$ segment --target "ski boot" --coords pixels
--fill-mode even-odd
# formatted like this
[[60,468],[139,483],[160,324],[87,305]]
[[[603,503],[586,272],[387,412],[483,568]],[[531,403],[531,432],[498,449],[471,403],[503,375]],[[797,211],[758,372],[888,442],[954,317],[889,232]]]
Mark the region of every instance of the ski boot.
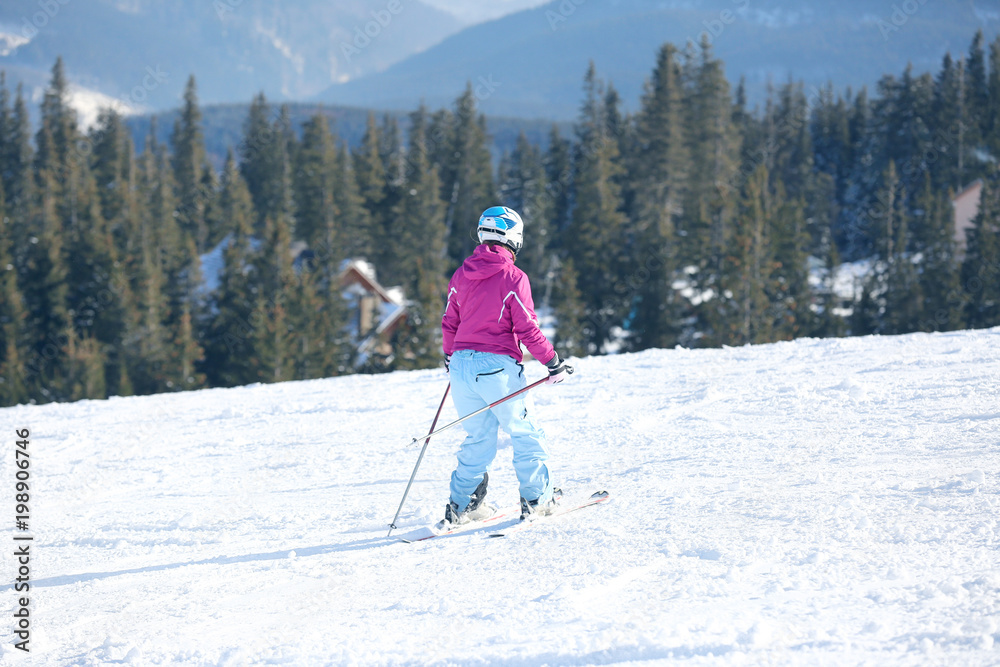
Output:
[[484,502],[487,491],[488,479],[488,473],[484,473],[483,481],[477,487],[471,496],[468,504],[464,511],[458,511],[458,505],[453,501],[449,501],[445,511],[445,517],[441,524],[443,526],[455,526],[475,521],[480,521],[490,517],[496,512],[496,508]]
[[521,508],[521,514],[520,518],[522,521],[537,517],[550,515],[557,505],[558,501],[562,498],[562,490],[556,487],[553,491],[552,497],[548,502],[540,503],[538,499],[530,501],[522,497],[520,500]]

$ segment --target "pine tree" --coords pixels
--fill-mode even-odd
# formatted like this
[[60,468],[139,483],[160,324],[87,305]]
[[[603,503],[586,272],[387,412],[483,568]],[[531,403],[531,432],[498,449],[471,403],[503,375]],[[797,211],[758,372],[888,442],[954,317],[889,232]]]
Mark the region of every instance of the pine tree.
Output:
[[558,269],[559,276],[556,282],[553,296],[556,325],[556,333],[553,342],[560,354],[566,357],[583,356],[587,351],[587,341],[584,334],[584,325],[586,314],[583,296],[578,287],[578,275],[571,259],[566,259]]
[[[740,142],[738,130],[733,120],[730,93],[721,62],[712,56],[710,44],[706,39],[701,43],[700,58],[692,64],[691,85],[683,94],[686,155],[677,147],[671,156],[669,167],[679,190],[683,187],[683,215],[677,216],[682,236],[678,239],[685,264],[697,267],[697,272],[686,275],[700,293],[716,289],[722,270],[723,258],[731,231],[738,197],[738,181],[737,176]],[[664,133],[671,130],[666,127],[653,127],[643,131]],[[662,118],[660,123],[678,122],[674,119]],[[677,141],[683,140],[677,128]]]
[[273,175],[272,196],[267,208],[267,215],[285,218],[285,223],[292,232],[295,228],[294,215],[294,193],[293,176],[295,157],[298,152],[297,140],[292,125],[290,109],[287,104],[283,104],[274,123]]
[[[910,255],[907,251],[909,218],[906,203],[906,192],[900,180],[894,161],[890,161],[882,176],[882,186],[871,209],[877,213],[873,218],[876,226],[872,231],[872,236],[877,239],[880,259],[875,265],[867,290],[877,305],[880,315],[877,326],[873,332],[896,334],[917,330],[923,309],[923,300],[918,276]],[[871,319],[871,315],[865,314],[866,318]]]
[[[32,150],[30,139],[30,127],[26,105],[19,85],[12,113],[9,108],[8,93],[5,86],[0,82],[0,175],[0,189],[3,193],[4,210],[0,217],[3,222],[3,235],[7,244],[7,258],[0,260],[0,280],[10,279],[14,281],[4,292],[4,300],[12,310],[7,315],[11,322],[17,322],[16,331],[6,340],[17,340],[13,350],[8,350],[7,359],[8,373],[16,369],[19,387],[7,386],[7,394],[10,401],[26,402],[31,396],[25,383],[23,366],[33,350],[29,337],[30,325],[27,313],[29,305],[21,288],[30,272],[28,262],[30,257],[37,257],[38,246],[30,241],[36,233],[31,226],[39,219],[33,195]],[[29,293],[33,286],[26,284]],[[0,346],[0,356],[5,350]],[[8,274],[7,265],[12,267]]]
[[[129,359],[128,375],[133,392],[140,394],[154,393],[165,390],[166,360],[169,348],[165,320],[164,285],[165,279],[161,257],[156,247],[156,235],[147,216],[144,216],[139,239],[142,254],[135,291],[136,297],[136,320],[133,332],[126,340],[126,354]],[[150,167],[155,171],[155,162],[148,150],[143,156],[146,169]],[[144,195],[148,196],[146,177],[149,173],[144,169],[143,186]]]
[[811,186],[811,178],[814,168],[814,150],[809,129],[809,104],[801,82],[796,83],[788,82],[779,90],[779,101],[775,111],[775,121],[778,126],[775,133],[777,149],[771,171],[773,183],[779,180],[783,183],[790,199],[796,199],[806,196]]
[[202,117],[198,103],[196,82],[193,74],[187,81],[184,94],[184,103],[180,116],[175,123],[171,140],[173,151],[172,162],[174,179],[177,191],[179,222],[184,233],[195,240],[197,248],[202,251],[208,249],[207,242],[209,234],[205,217],[205,207],[211,193],[204,192],[201,185],[206,158],[203,133],[201,127]]
[[301,149],[297,152],[294,182],[295,201],[296,237],[305,241],[310,248],[332,248],[337,239],[336,222],[340,216],[335,194],[337,161],[336,149],[325,116],[317,113],[304,124]]
[[873,213],[871,235],[877,242],[877,246],[880,257],[888,262],[907,249],[898,247],[899,229],[905,218],[905,196],[894,161],[891,160],[882,175],[882,186],[872,207]]
[[860,296],[854,306],[851,316],[851,322],[850,331],[852,336],[861,336],[874,334],[879,332],[882,326],[881,321],[883,309],[876,297],[880,289],[878,283],[878,275],[874,272],[865,279],[861,289]]
[[69,170],[81,161],[77,143],[79,138],[75,112],[69,102],[69,86],[62,59],[58,58],[52,70],[52,77],[41,104],[41,122],[36,137],[35,171],[37,179],[53,178],[54,194],[57,200],[59,217],[67,224],[74,222],[76,202],[73,189],[77,184]]
[[64,228],[61,202],[69,168],[70,147],[75,138],[75,116],[67,102],[67,85],[61,59],[53,69],[53,77],[42,104],[42,118],[36,138],[37,151],[34,156],[35,187],[37,191],[37,205],[32,207],[32,219],[28,223],[34,242],[30,242],[24,261],[20,284],[28,314],[29,339],[33,341],[33,348],[25,361],[26,381],[30,394],[42,401],[61,400],[71,395],[65,380],[67,346],[72,326],[67,305],[68,289],[63,244]]
[[368,115],[366,130],[359,148],[353,155],[354,172],[362,204],[366,212],[366,219],[369,225],[368,234],[371,241],[370,250],[377,254],[383,246],[388,214],[383,205],[386,195],[386,177],[383,160],[380,153],[381,143],[379,130],[373,113]]
[[118,393],[118,381],[122,374],[122,365],[127,362],[122,353],[123,342],[128,328],[130,314],[134,308],[132,293],[122,265],[111,228],[101,213],[101,203],[93,176],[88,169],[83,168],[80,191],[81,206],[78,221],[67,236],[67,256],[68,278],[71,287],[68,297],[68,304],[74,316],[74,324],[81,337],[81,350],[86,351],[92,344],[105,363],[103,390],[113,395]]
[[621,193],[622,210],[626,215],[633,208],[634,190],[628,171],[628,157],[635,153],[634,119],[623,112],[621,107],[622,101],[612,82],[608,80],[602,102],[603,119],[606,141],[614,144],[612,152],[614,163],[614,183]]
[[129,235],[126,265],[131,277],[129,282],[134,298],[134,305],[127,322],[122,351],[125,362],[125,376],[119,378],[119,391],[123,393],[146,394],[162,391],[161,376],[164,357],[167,351],[163,321],[163,291],[164,287],[163,256],[160,249],[152,205],[159,183],[157,148],[154,136],[148,138],[144,150],[135,162],[134,232]]
[[186,331],[185,312],[195,319],[193,304],[198,272],[197,258],[193,239],[184,234],[178,223],[173,169],[165,147],[156,141],[156,130],[154,122],[140,160],[141,166],[139,179],[142,205],[139,219],[141,252],[139,281],[135,289],[138,314],[136,328],[138,339],[132,345],[142,362],[136,368],[131,381],[137,393],[153,393],[191,387],[184,374],[184,356],[192,341],[185,339]]
[[199,192],[203,202],[204,208],[203,212],[205,228],[205,234],[204,247],[205,251],[211,251],[225,235],[228,222],[219,218],[217,197],[219,189],[219,180],[216,171],[207,161],[203,166],[199,187]]
[[11,183],[13,179],[13,152],[12,145],[14,137],[14,120],[11,114],[10,92],[7,87],[5,71],[0,70],[0,187],[4,192],[5,199],[10,197]]
[[73,328],[68,328],[64,335],[66,342],[66,372],[62,379],[63,400],[100,399],[106,397],[104,358],[98,341],[90,336],[80,337]]
[[295,365],[290,354],[290,324],[287,311],[287,296],[292,289],[295,278],[290,248],[291,237],[287,222],[281,217],[267,219],[264,239],[259,251],[252,256],[257,276],[257,290],[254,310],[250,317],[252,332],[251,340],[254,352],[251,362],[257,381],[268,383],[290,379]]
[[943,57],[941,70],[935,80],[934,97],[931,113],[935,147],[942,155],[935,163],[931,171],[934,189],[944,189],[951,188],[957,191],[964,186],[959,168],[962,133],[961,128],[961,112],[965,104],[959,100],[960,91],[959,72],[949,53]]
[[142,215],[139,190],[139,177],[131,137],[120,115],[110,109],[99,114],[98,122],[88,138],[93,148],[91,155],[91,172],[103,228],[95,231],[94,243],[108,246],[106,263],[101,273],[104,286],[92,293],[98,295],[103,332],[97,334],[105,350],[109,350],[106,383],[110,394],[129,395],[135,391],[128,370],[138,362],[129,343],[135,338],[142,317],[136,295],[141,286],[143,253],[142,240]]
[[379,152],[385,177],[381,206],[382,214],[382,225],[379,231],[380,242],[373,253],[380,280],[387,285],[399,285],[414,277],[404,266],[407,256],[411,251],[399,230],[399,221],[408,219],[407,208],[403,202],[408,198],[406,184],[408,167],[398,124],[394,117],[385,114],[379,134]]
[[[965,105],[968,110],[968,132],[967,139],[969,146],[973,149],[980,148],[989,129],[990,121],[987,117],[989,106],[989,93],[987,68],[984,45],[985,41],[983,32],[980,28],[976,33],[970,46],[970,50],[967,60],[967,76],[965,84]],[[981,172],[975,161],[970,160],[967,180],[971,180],[979,176]]]
[[813,295],[809,280],[809,250],[811,243],[806,217],[806,206],[804,195],[794,200],[786,195],[783,182],[777,180],[773,187],[773,213],[768,225],[774,261],[769,290],[769,297],[774,340],[787,340],[810,334],[814,330]]
[[832,81],[820,90],[812,113],[810,134],[812,138],[814,164],[817,171],[830,175],[839,186],[845,177],[850,161],[850,135],[847,106],[843,97],[835,94]]
[[932,114],[935,84],[929,74],[914,78],[912,71],[912,66],[908,66],[899,81],[891,77],[884,77],[880,85],[881,98],[875,104],[876,127],[885,144],[882,151],[884,158],[895,163],[902,186],[909,192],[917,192],[922,184],[922,174],[927,169],[926,158],[932,154]]
[[23,362],[28,349],[28,342],[26,338],[26,313],[22,296],[17,283],[17,273],[12,252],[12,235],[9,231],[14,222],[7,216],[3,189],[0,187],[0,405],[7,406],[25,403],[29,400],[29,393],[24,381],[24,371]]
[[263,93],[259,93],[252,101],[243,129],[243,138],[239,146],[240,171],[253,198],[256,217],[254,229],[258,235],[263,234],[264,220],[269,216],[287,216],[292,214],[292,186],[295,146],[295,138],[291,125],[290,112],[287,105],[283,105],[273,122],[267,100]]
[[372,235],[374,230],[369,213],[364,204],[359,190],[358,179],[351,155],[343,144],[338,152],[335,167],[335,205],[340,214],[340,223],[338,227],[341,231],[337,252],[326,253],[332,260],[339,258],[369,257],[373,256],[374,241]]
[[35,204],[34,181],[32,167],[34,159],[31,141],[31,127],[27,106],[23,96],[23,88],[19,83],[12,113],[4,124],[4,151],[0,158],[0,176],[2,180],[7,208],[7,214],[14,223],[11,231],[14,248],[14,264],[20,274],[24,267],[24,248],[28,246],[30,235],[28,231],[29,222],[35,214]]
[[969,232],[967,249],[961,272],[962,284],[966,294],[966,324],[973,329],[1000,325],[1000,175],[994,167],[984,180],[979,211]]
[[560,233],[569,225],[570,197],[572,178],[571,148],[570,141],[561,136],[557,124],[550,129],[548,148],[544,157],[545,185],[553,235],[550,245],[555,250],[564,250]]
[[568,233],[573,239],[566,249],[579,273],[578,285],[584,296],[587,319],[584,325],[584,335],[590,351],[599,352],[610,339],[612,329],[621,325],[632,305],[633,297],[630,286],[622,279],[625,263],[627,219],[622,210],[623,204],[619,178],[621,171],[616,142],[608,137],[600,83],[592,62],[584,79],[585,96],[576,130],[578,138],[573,157],[573,188],[571,194],[573,205]]
[[198,370],[198,364],[204,360],[204,350],[197,341],[194,329],[192,310],[190,303],[185,303],[182,307],[180,318],[173,343],[178,358],[172,380],[168,381],[168,387],[172,381],[174,390],[189,390],[201,388],[205,384],[206,376]]
[[712,307],[720,310],[717,319],[721,324],[711,335],[717,343],[740,344],[768,342],[773,340],[774,319],[769,294],[773,290],[772,274],[775,267],[769,221],[774,212],[773,196],[769,189],[769,174],[765,165],[759,165],[744,183],[719,297],[713,300]]
[[[408,300],[406,319],[394,334],[392,342],[394,353],[393,368],[402,369],[431,368],[440,365],[442,357],[440,331],[440,318],[443,277],[435,269],[435,265],[441,263],[425,256],[417,257],[415,274],[409,282]],[[431,264],[430,268],[426,267],[425,263]]]
[[911,332],[919,329],[922,316],[925,308],[919,275],[911,257],[905,252],[908,230],[908,217],[904,208],[900,207],[898,215],[898,223],[895,242],[896,254],[889,258],[885,278],[885,309],[881,332],[889,334],[898,334]]
[[[676,226],[678,218],[684,213],[683,203],[688,189],[690,148],[685,132],[685,114],[681,84],[682,73],[673,44],[665,44],[659,51],[656,67],[644,93],[637,121],[637,139],[630,178],[635,185],[634,210],[631,215],[635,232],[635,250],[632,260],[638,285],[632,331],[634,349],[672,346],[677,341],[680,312],[679,298],[672,286],[678,260],[675,249],[677,244]],[[586,262],[577,260],[575,264],[581,278],[580,286],[585,295],[590,292],[588,273],[593,270]],[[623,243],[614,236],[604,235],[598,241],[609,250]],[[599,274],[597,279],[607,283],[614,281]],[[581,145],[593,140],[583,135]],[[607,298],[601,289],[600,298]],[[612,228],[610,233],[621,233]]]
[[985,144],[993,157],[1000,155],[1000,34],[990,45],[987,105],[984,121]]
[[506,168],[501,169],[500,203],[513,209],[520,214],[525,224],[525,245],[518,256],[518,264],[531,278],[542,277],[550,268],[550,234],[551,201],[546,191],[546,177],[541,151],[529,142],[522,131]]
[[958,295],[960,288],[959,266],[956,257],[956,246],[954,236],[954,216],[948,192],[934,192],[929,172],[925,173],[923,186],[917,198],[912,227],[913,245],[914,252],[920,257],[919,272],[924,311],[922,315],[920,329],[926,331],[946,331],[961,328],[962,316]]
[[171,350],[171,362],[168,368],[166,384],[168,388],[175,391],[183,389],[196,389],[201,388],[204,376],[194,368],[204,357],[203,348],[197,340],[197,334],[192,323],[201,319],[201,302],[198,295],[201,285],[201,275],[200,260],[194,239],[189,237],[186,241],[181,255],[182,263],[179,271],[168,282],[169,311],[167,324],[173,343]]
[[[200,112],[197,107],[194,81],[192,77],[188,82],[181,121],[175,124],[172,140],[175,150],[172,161],[163,147],[155,144],[153,148],[157,156],[157,173],[150,203],[150,217],[157,234],[164,280],[164,314],[165,340],[170,341],[163,357],[163,385],[167,390],[194,389],[200,387],[199,374],[186,374],[188,365],[201,357],[196,330],[185,321],[188,316],[195,322],[201,318],[198,294],[201,284],[199,249],[206,245],[210,231],[205,214],[216,193],[203,190],[205,163],[197,160],[205,158],[200,126]],[[184,183],[173,180],[175,174],[184,179]]]
[[393,260],[408,301],[407,321],[397,331],[394,342],[396,368],[425,368],[437,366],[441,360],[440,320],[446,286],[444,271],[446,245],[445,208],[439,197],[440,187],[437,169],[431,165],[427,133],[426,112],[422,107],[411,115],[404,181],[400,188],[405,193],[393,213],[394,220],[417,219],[420,225],[403,225],[396,230],[399,253]]
[[451,134],[454,123],[454,117],[450,110],[443,108],[430,114],[426,133],[429,159],[432,165],[437,168],[442,179],[442,189],[440,198],[444,201],[450,201],[452,189],[444,181],[446,171],[452,167]]
[[298,380],[311,379],[323,377],[325,371],[324,356],[324,343],[331,333],[323,329],[323,319],[319,316],[323,309],[323,301],[317,281],[318,274],[308,262],[303,261],[293,278],[293,283],[287,296],[285,314],[287,321],[288,378]]
[[470,82],[464,92],[456,101],[449,139],[452,157],[442,165],[441,177],[446,205],[446,223],[448,230],[448,255],[453,265],[457,265],[469,255],[476,244],[475,229],[481,213],[495,202],[491,160],[487,142],[485,117],[478,115],[475,96]]
[[224,265],[219,278],[219,284],[213,295],[214,313],[206,334],[205,360],[201,368],[212,386],[236,386],[257,380],[251,363],[254,352],[253,329],[250,323],[250,317],[255,307],[255,296],[260,291],[253,258],[253,240],[254,210],[251,196],[231,154],[228,154],[223,176],[223,188],[219,198],[222,214],[231,226],[223,252]]
[[836,289],[837,272],[840,264],[840,259],[838,250],[832,236],[832,229],[827,228],[821,241],[821,246],[823,250],[824,268],[821,286],[817,292],[816,297],[821,307],[816,319],[814,335],[818,337],[840,337],[846,334],[846,322],[843,316],[837,312],[840,308],[840,298]]
[[129,199],[133,185],[132,180],[132,157],[133,149],[128,131],[121,116],[113,110],[109,109],[100,113],[95,128],[91,131],[89,139],[93,147],[91,157],[91,168],[100,202],[101,217],[116,231],[120,242],[115,246],[123,250],[127,239],[134,230],[128,228]]
[[265,216],[275,214],[272,204],[273,196],[272,190],[275,179],[273,159],[275,146],[275,129],[271,123],[269,106],[264,93],[260,92],[252,100],[243,128],[243,137],[238,147],[239,167],[242,176],[253,199],[254,209],[260,216],[260,229]]
[[955,143],[956,148],[955,153],[956,160],[955,173],[959,189],[970,182],[970,159],[973,146],[969,140],[974,138],[975,131],[972,127],[973,123],[969,107],[968,82],[968,76],[965,60],[960,60],[957,67],[957,96],[953,102],[956,108]]
[[878,137],[866,89],[862,88],[854,98],[848,122],[852,160],[848,171],[847,186],[843,192],[843,203],[834,235],[835,241],[845,252],[845,258],[849,261],[870,256],[876,249],[871,233],[874,223],[871,219],[870,207],[880,184],[876,160]]

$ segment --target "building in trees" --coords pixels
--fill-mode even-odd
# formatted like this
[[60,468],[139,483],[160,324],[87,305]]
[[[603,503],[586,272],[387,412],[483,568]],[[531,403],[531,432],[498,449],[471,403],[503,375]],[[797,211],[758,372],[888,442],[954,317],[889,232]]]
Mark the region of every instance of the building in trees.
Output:
[[359,366],[370,366],[375,358],[391,360],[394,354],[392,339],[397,329],[406,322],[408,312],[406,299],[402,289],[398,287],[385,288],[378,282],[375,269],[370,263],[359,259],[351,259],[343,262],[340,268],[340,282],[349,305],[349,319],[348,328],[357,346]]

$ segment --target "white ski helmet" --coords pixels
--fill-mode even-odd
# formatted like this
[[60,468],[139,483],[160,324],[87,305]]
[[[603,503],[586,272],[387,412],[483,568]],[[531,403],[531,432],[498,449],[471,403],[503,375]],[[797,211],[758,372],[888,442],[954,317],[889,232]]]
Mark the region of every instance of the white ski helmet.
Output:
[[498,241],[512,250],[516,256],[522,247],[524,226],[521,218],[517,212],[510,208],[502,206],[494,206],[484,211],[480,218],[478,226],[478,237],[481,244],[487,241]]

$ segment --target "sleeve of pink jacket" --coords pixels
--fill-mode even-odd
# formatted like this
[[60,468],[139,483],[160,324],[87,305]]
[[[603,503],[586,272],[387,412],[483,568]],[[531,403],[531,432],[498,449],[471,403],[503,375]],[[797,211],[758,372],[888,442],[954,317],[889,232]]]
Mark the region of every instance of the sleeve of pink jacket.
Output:
[[457,290],[449,283],[449,291],[445,310],[442,319],[442,327],[443,351],[445,355],[449,355],[453,352],[454,340],[460,321],[460,317],[459,313],[460,305],[457,300]]
[[554,348],[540,329],[533,302],[530,285],[527,275],[522,272],[517,276],[513,291],[506,297],[511,300],[517,299],[517,303],[508,303],[512,317],[514,333],[518,340],[522,342],[535,359],[545,364],[552,360],[556,355]]

